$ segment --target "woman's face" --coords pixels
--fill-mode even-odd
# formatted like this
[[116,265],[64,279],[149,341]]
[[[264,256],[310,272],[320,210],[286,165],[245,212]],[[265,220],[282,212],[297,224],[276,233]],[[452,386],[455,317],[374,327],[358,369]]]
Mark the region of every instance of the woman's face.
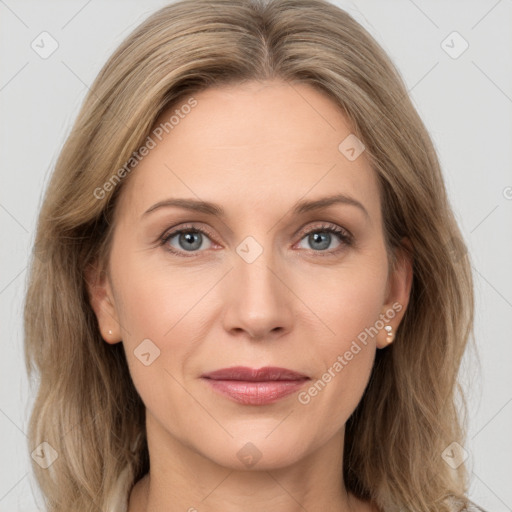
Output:
[[[95,289],[93,303],[104,339],[111,344],[122,340],[134,384],[147,409],[148,435],[162,447],[162,458],[169,448],[199,455],[225,467],[281,467],[302,459],[344,432],[344,425],[359,402],[369,379],[376,349],[387,346],[384,322],[396,329],[407,305],[411,269],[404,264],[389,276],[377,179],[356,139],[346,139],[353,130],[331,100],[310,86],[271,81],[210,88],[164,113],[155,124],[169,123],[151,136],[155,143],[132,172],[118,204],[108,275]],[[259,375],[268,382],[248,383],[244,373],[209,380],[204,374],[235,367],[279,367],[299,373],[300,377],[274,373]]]

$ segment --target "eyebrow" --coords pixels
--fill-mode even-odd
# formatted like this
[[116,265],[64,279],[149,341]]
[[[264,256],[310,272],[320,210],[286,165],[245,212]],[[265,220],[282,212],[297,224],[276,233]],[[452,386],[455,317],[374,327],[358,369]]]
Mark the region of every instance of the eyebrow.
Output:
[[[172,198],[157,202],[142,214],[142,218],[155,210],[166,207],[176,207],[220,217],[226,217],[224,209],[220,205],[210,202],[193,199],[177,198]],[[361,202],[345,194],[337,194],[313,200],[306,200],[298,201],[292,208],[292,212],[296,214],[300,214],[315,210],[326,208],[335,204],[343,204],[356,207],[365,214],[369,220],[368,212]]]

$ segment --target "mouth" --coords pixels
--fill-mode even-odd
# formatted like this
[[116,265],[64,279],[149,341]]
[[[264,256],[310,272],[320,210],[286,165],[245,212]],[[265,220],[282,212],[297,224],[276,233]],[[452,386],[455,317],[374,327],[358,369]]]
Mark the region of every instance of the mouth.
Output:
[[215,391],[239,403],[246,405],[264,405],[273,403],[299,390],[310,378],[303,374],[288,369],[276,367],[265,367],[257,369],[246,367],[232,367],[218,370],[202,375],[201,378]]

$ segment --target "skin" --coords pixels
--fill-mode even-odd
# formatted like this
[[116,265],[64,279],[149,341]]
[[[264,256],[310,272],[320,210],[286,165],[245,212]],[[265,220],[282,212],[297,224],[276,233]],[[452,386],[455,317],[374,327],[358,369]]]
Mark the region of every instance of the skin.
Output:
[[[136,484],[130,496],[129,511],[249,511],[273,510],[284,512],[328,510],[351,511],[378,510],[347,492],[341,480],[345,423],[359,403],[369,379],[376,351],[387,346],[386,333],[382,328],[343,368],[307,405],[300,404],[297,392],[266,406],[243,405],[213,391],[200,377],[203,373],[231,366],[280,366],[304,373],[315,383],[359,335],[397,302],[404,307],[388,323],[396,331],[408,304],[412,275],[411,262],[403,255],[393,273],[388,270],[377,178],[363,154],[351,162],[337,148],[353,130],[331,99],[309,85],[291,85],[278,81],[254,82],[211,88],[194,96],[198,103],[136,167],[123,189],[116,212],[115,229],[107,273],[88,274],[91,301],[105,342],[124,344],[132,379],[146,407],[146,422],[151,472]],[[143,215],[154,203],[171,198],[187,198],[215,202],[225,209],[225,217],[173,207],[163,207]],[[351,204],[338,204],[300,214],[291,212],[296,201],[317,199],[337,193],[344,194],[361,202],[368,214]],[[186,252],[186,242],[177,235],[163,245],[157,241],[165,234],[188,223],[208,230],[199,249]],[[133,353],[143,339],[149,339],[160,349],[160,356],[146,367]],[[235,251],[247,236],[252,236],[264,251],[250,264]],[[250,469],[236,455],[250,441],[262,456]],[[321,228],[325,225],[344,228],[354,236],[352,245],[346,243]],[[326,244],[309,239],[306,232],[324,233]],[[165,248],[172,247],[186,256],[174,255]],[[169,119],[171,111],[164,113],[156,123]]]

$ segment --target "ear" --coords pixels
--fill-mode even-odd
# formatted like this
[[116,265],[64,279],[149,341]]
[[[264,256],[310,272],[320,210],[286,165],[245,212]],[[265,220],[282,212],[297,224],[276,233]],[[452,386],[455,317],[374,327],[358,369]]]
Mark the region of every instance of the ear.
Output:
[[85,271],[85,279],[90,303],[95,313],[102,338],[109,344],[114,344],[121,341],[121,332],[114,297],[110,280],[107,274],[104,270],[100,270],[96,264],[90,264]]
[[413,276],[413,249],[409,239],[403,238],[401,241],[401,246],[395,250],[395,263],[389,275],[386,296],[381,317],[384,321],[386,326],[391,326],[392,332],[391,339],[389,340],[387,331],[383,329],[379,332],[377,339],[377,348],[383,348],[389,345],[393,340],[407,308],[409,302]]

